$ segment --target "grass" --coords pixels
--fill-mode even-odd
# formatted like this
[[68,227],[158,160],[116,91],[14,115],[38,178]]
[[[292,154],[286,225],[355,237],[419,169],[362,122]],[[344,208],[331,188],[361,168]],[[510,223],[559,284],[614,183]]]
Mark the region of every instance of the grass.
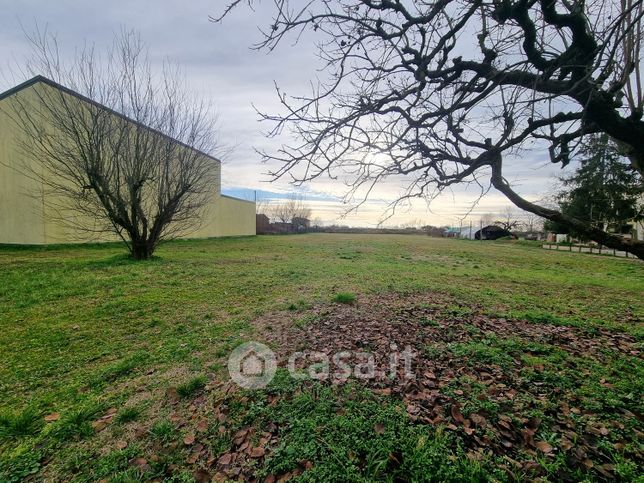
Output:
[[199,375],[193,377],[189,380],[182,384],[177,387],[177,392],[180,396],[184,398],[188,398],[194,395],[199,391],[204,388],[207,382],[207,377],[203,375]]
[[24,436],[33,435],[39,431],[41,424],[41,417],[33,408],[28,407],[23,410],[16,413],[8,412],[0,415],[0,440],[6,439],[17,438]]
[[346,304],[350,305],[356,302],[356,296],[351,293],[343,292],[335,295],[332,299],[333,303]]
[[304,462],[310,467],[306,479],[317,481],[423,481],[430,477],[435,481],[480,481],[503,477],[503,472],[494,465],[492,459],[484,458],[480,461],[470,461],[453,436],[439,429],[411,424],[403,407],[387,398],[378,397],[369,391],[350,385],[338,390],[317,384],[292,396],[292,383],[282,381],[289,375],[280,374],[267,391],[270,395],[283,396],[276,405],[267,407],[262,404],[265,395],[253,394],[255,406],[262,409],[245,414],[246,422],[260,425],[268,421],[289,426],[289,430],[259,473],[263,476],[286,473]]
[[[161,247],[155,260],[144,264],[128,260],[117,245],[54,247],[0,247],[0,419],[0,481],[17,481],[34,474],[53,480],[97,481],[104,477],[123,482],[143,476],[127,462],[136,457],[148,457],[151,469],[143,478],[160,477],[174,464],[176,478],[191,480],[193,467],[186,463],[180,432],[176,431],[165,395],[173,386],[185,401],[177,404],[187,412],[191,399],[205,389],[208,380],[226,378],[226,358],[231,349],[254,335],[250,322],[274,311],[293,311],[302,328],[315,320],[299,313],[318,303],[352,304],[363,294],[441,292],[459,301],[440,310],[441,317],[466,322],[475,303],[496,317],[521,318],[536,324],[573,325],[591,333],[606,328],[644,339],[643,318],[644,267],[640,262],[543,250],[534,246],[504,241],[484,243],[391,235],[379,236],[310,234],[294,237],[268,237],[172,242]],[[455,436],[427,426],[410,424],[395,400],[383,400],[365,391],[308,387],[296,388],[273,407],[268,401],[271,391],[283,394],[287,389],[277,386],[237,402],[245,424],[271,420],[288,421],[277,451],[253,470],[264,476],[299,464],[296,458],[309,458],[314,465],[304,473],[317,480],[421,479],[426,474],[440,475],[436,479],[506,479],[493,459],[473,460],[466,455]],[[562,361],[560,353],[534,350],[487,336],[474,342],[427,347],[428,353],[443,354],[446,350],[464,363],[490,363],[505,367],[514,357],[541,369],[525,374],[537,384],[565,384],[575,367],[585,367],[594,375],[576,390],[582,404],[609,412],[640,399],[642,367],[613,354],[605,367],[591,361]],[[624,480],[641,473],[638,464],[610,450]],[[218,456],[230,448],[230,436],[218,433],[216,423],[207,447]],[[130,426],[146,428],[142,440],[121,450],[113,447],[115,439],[127,438]],[[91,425],[110,407],[119,408],[114,426],[99,432]],[[421,323],[426,330],[441,330],[432,317]],[[566,463],[547,460],[553,475]],[[60,420],[44,423],[44,415],[60,412]],[[380,420],[386,432],[374,434],[373,425]],[[613,382],[613,390],[600,383],[602,377]],[[464,401],[464,410],[482,402]]]

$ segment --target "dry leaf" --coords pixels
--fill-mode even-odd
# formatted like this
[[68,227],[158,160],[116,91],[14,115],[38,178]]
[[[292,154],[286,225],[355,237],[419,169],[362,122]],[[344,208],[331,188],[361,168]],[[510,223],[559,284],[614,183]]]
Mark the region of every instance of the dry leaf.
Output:
[[197,483],[208,483],[212,480],[210,473],[207,471],[203,469],[199,469],[194,472],[193,475],[194,478]]
[[256,447],[252,449],[250,455],[253,458],[259,458],[264,456],[265,455],[265,451],[264,448],[260,447]]
[[453,418],[457,423],[463,423],[464,420],[464,416],[462,414],[458,403],[454,403],[451,407],[450,411]]

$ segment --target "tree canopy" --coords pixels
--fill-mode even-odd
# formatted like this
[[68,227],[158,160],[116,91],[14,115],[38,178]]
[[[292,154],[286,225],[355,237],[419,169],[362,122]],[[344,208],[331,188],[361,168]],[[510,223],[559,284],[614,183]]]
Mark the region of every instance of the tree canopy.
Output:
[[[592,136],[589,143],[580,151],[584,156],[579,167],[573,175],[563,178],[563,188],[557,197],[561,211],[567,215],[582,220],[595,227],[618,233],[629,233],[632,229],[630,222],[643,220],[644,216],[643,208],[640,204],[644,193],[640,176],[626,160],[621,156],[615,143],[611,141],[606,134]],[[551,227],[562,233],[571,233],[578,236],[584,235],[557,224]]]

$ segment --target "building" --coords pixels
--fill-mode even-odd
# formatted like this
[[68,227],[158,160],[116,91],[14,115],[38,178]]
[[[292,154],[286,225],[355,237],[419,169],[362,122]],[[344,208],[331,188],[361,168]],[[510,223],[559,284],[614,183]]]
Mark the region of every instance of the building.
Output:
[[501,238],[510,237],[514,238],[511,232],[501,227],[494,225],[488,225],[477,231],[473,237],[477,240],[495,240]]
[[256,214],[256,230],[257,234],[262,234],[269,233],[271,224],[270,225],[270,220],[268,216],[264,214]]
[[[69,97],[100,109],[104,109],[107,114],[119,117],[119,122],[136,122],[86,97],[42,76],[38,76],[0,95],[0,244],[37,244],[70,243],[116,240],[115,236],[105,233],[93,233],[74,227],[73,214],[65,216],[72,218],[71,223],[60,223],[60,217],[55,216],[56,199],[48,199],[42,181],[29,176],[17,166],[36,166],[37,160],[29,158],[27,151],[21,148],[28,140],[24,131],[15,123],[12,111],[16,105],[28,106],[35,102],[42,102],[42,90],[56,89],[59,98]],[[221,162],[206,154],[193,150],[216,161],[217,169],[212,194],[212,200],[204,209],[201,218],[193,230],[182,232],[180,238],[202,238],[228,236],[255,235],[255,203],[221,194]],[[178,141],[170,140],[177,143],[178,149],[194,149]]]

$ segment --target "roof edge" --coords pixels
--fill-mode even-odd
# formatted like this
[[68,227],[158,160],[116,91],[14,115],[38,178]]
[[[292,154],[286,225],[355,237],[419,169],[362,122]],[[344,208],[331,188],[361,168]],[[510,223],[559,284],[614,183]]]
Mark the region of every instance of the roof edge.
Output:
[[219,196],[237,201],[245,202],[247,203],[256,204],[256,202],[251,200],[247,200],[240,198],[228,195],[222,194]]
[[212,155],[204,152],[172,137],[133,119],[109,107],[94,100],[42,75],[37,75],[32,78],[0,94],[0,101],[12,96],[25,89],[39,83],[43,83],[62,91],[79,99],[90,104],[105,110],[127,121],[139,126],[143,127],[153,133],[157,134],[178,144],[179,145],[218,162],[221,166],[221,160]]

